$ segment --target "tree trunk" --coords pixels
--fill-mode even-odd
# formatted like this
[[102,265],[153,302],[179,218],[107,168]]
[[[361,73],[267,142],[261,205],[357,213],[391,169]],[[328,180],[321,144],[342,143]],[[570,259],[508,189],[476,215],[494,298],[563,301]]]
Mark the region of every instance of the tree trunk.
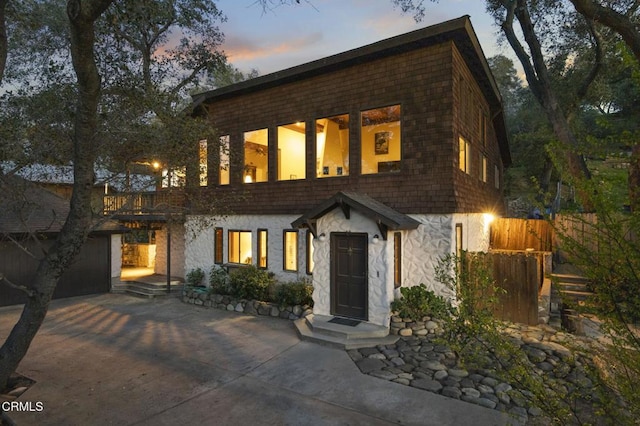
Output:
[[97,109],[100,96],[100,86],[101,80],[96,65],[93,51],[94,43],[94,22],[114,0],[100,0],[92,1],[70,0],[67,4],[67,11],[70,23],[71,49],[73,64],[77,76],[78,94],[73,140],[74,146],[74,183],[69,214],[62,229],[52,247],[40,263],[32,287],[33,293],[27,300],[20,318],[0,349],[0,390],[6,388],[8,380],[26,354],[31,343],[45,318],[51,298],[60,277],[73,260],[86,240],[92,224],[91,193],[93,185],[93,168],[97,143]]

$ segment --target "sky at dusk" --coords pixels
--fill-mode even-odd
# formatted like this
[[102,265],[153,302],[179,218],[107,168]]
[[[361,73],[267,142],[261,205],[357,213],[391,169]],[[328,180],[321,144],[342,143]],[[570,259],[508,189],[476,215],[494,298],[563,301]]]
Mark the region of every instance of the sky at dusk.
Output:
[[376,42],[394,36],[465,15],[470,15],[472,24],[486,56],[490,57],[499,54],[509,54],[508,47],[500,47],[497,42],[497,29],[492,24],[492,19],[485,11],[485,3],[480,0],[441,0],[437,3],[426,2],[427,9],[424,21],[416,23],[411,15],[405,15],[388,0],[309,0],[310,4],[304,0],[295,6],[282,6],[265,13],[255,0],[219,0],[217,4],[229,20],[221,25],[226,38],[223,48],[232,63],[244,73],[255,67],[261,75],[277,71]]

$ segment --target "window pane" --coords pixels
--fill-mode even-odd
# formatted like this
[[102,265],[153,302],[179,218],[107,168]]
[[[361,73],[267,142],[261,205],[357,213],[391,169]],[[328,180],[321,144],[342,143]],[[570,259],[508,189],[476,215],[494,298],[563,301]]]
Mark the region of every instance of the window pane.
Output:
[[244,132],[244,174],[243,179],[244,183],[263,182],[268,181],[268,129],[261,129],[256,131]]
[[223,228],[215,228],[214,233],[214,262],[217,264],[223,264]]
[[311,232],[307,231],[306,235],[307,245],[307,263],[306,261],[307,268],[306,272],[309,276],[313,273],[314,265],[313,255],[314,253],[313,236]]
[[459,139],[459,167],[461,171],[466,171],[466,144],[465,140],[461,137]]
[[200,186],[207,186],[208,182],[207,171],[208,173],[207,143],[207,139],[199,141],[199,178]]
[[316,177],[345,176],[349,174],[349,114],[340,115],[316,120]]
[[479,177],[481,181],[486,183],[487,179],[487,157],[482,154],[480,156],[480,165],[479,163],[480,168],[479,173]]
[[306,124],[302,122],[295,123],[278,127],[277,132],[278,164],[278,180],[288,180],[305,179],[306,175],[306,133],[305,135]]
[[297,271],[298,267],[297,257],[298,249],[298,231],[284,231],[284,270],[291,271]]
[[368,174],[386,172],[400,172],[401,145],[400,105],[388,107],[370,110],[362,112],[361,133],[361,174]]
[[220,137],[219,142],[220,153],[219,184],[221,185],[225,185],[229,184],[230,169],[229,152],[229,134],[224,136]]
[[229,231],[228,246],[229,251],[228,255],[230,263],[235,263],[252,264],[252,256],[251,231]]
[[267,230],[261,229],[258,232],[258,268],[267,269]]

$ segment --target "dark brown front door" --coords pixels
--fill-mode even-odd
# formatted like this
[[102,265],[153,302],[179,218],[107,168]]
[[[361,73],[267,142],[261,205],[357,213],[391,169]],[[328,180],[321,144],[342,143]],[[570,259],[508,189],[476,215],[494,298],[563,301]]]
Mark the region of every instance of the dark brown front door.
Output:
[[368,255],[367,250],[368,239],[367,234],[331,233],[331,310],[334,315],[367,320],[368,283],[367,272]]

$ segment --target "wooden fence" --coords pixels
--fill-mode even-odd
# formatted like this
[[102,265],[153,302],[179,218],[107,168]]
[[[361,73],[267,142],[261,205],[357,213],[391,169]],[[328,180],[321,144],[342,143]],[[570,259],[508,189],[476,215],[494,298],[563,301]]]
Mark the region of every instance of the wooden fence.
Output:
[[539,294],[546,273],[552,271],[546,271],[545,265],[549,265],[551,253],[539,251],[524,252],[504,251],[491,251],[490,255],[493,263],[493,277],[498,287],[506,291],[498,297],[498,302],[493,308],[494,314],[497,318],[508,321],[534,325],[538,325],[538,304]]
[[581,214],[579,215],[558,215],[553,223],[544,220],[509,218],[498,218],[491,224],[490,237],[490,248],[496,250],[514,250],[519,251],[526,250],[556,252],[561,249],[561,241],[556,235],[556,230],[560,231],[564,238],[576,241],[593,250],[598,249],[594,226],[597,222],[597,216],[593,214]]

